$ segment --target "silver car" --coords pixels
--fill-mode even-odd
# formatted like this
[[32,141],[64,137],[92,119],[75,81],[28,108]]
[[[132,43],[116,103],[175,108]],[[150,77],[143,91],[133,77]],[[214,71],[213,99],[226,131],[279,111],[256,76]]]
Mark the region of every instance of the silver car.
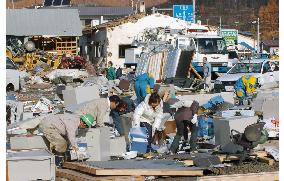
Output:
[[275,82],[279,82],[279,65],[278,61],[254,59],[255,60],[248,60],[238,63],[232,67],[229,71],[215,80],[214,84],[214,88],[216,92],[225,91],[234,91],[234,85],[236,81],[244,75],[254,75],[257,79],[257,83],[261,86],[267,83]]

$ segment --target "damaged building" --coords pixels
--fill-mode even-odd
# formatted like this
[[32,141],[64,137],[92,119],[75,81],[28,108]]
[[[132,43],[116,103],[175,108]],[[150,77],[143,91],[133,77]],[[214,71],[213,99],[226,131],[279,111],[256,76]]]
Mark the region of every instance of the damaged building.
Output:
[[103,59],[106,61],[112,61],[116,67],[123,67],[125,62],[125,50],[132,47],[131,45],[140,35],[142,33],[147,29],[162,27],[163,28],[168,27],[174,29],[183,29],[190,26],[191,24],[185,21],[171,17],[166,15],[158,14],[144,15],[146,14],[136,14],[123,18],[119,19],[109,22],[101,24],[92,28],[91,39],[91,50],[89,53],[91,62],[95,63]]
[[56,54],[60,56],[64,54],[78,55],[78,42],[79,38],[82,34],[82,27],[77,9],[7,9],[6,12],[6,32],[7,40],[11,38],[17,37],[23,44],[29,40],[34,41],[36,49],[43,50],[47,52]]

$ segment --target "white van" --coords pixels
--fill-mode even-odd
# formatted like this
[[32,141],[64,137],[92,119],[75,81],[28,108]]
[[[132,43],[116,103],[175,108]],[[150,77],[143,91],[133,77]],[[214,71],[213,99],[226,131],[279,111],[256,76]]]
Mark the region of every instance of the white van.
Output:
[[9,91],[16,91],[20,89],[20,73],[17,69],[16,65],[14,63],[10,58],[6,57],[6,92]]

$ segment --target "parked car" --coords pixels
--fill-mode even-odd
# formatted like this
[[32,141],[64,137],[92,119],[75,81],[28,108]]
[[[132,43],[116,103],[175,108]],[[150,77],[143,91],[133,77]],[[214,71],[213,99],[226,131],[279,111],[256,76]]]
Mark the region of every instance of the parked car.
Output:
[[17,67],[14,63],[10,58],[6,57],[6,91],[16,91],[20,89],[20,73],[17,69]]
[[259,59],[255,59],[251,60],[246,60],[238,63],[229,70],[228,72],[221,76],[216,79],[214,83],[214,88],[217,92],[224,91],[234,91],[234,85],[236,81],[244,75],[253,75],[257,78],[257,82],[258,86],[261,86],[267,83],[274,82],[279,82],[279,65],[278,61]]

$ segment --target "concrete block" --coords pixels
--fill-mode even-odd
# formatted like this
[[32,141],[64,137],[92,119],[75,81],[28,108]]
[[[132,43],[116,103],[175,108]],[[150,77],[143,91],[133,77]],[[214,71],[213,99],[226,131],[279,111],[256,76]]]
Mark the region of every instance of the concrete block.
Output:
[[105,161],[110,160],[110,141],[109,128],[107,127],[102,127],[98,128],[91,128],[87,129],[79,130],[78,135],[78,137],[85,137],[85,138],[87,145],[87,152],[90,157],[88,160],[89,161]]
[[67,89],[62,91],[63,93],[64,105],[66,106],[75,105],[90,101],[96,99],[100,98],[99,93],[99,88],[97,85],[93,85],[93,86],[82,87],[78,87],[73,89]]
[[273,117],[277,119],[279,119],[279,97],[275,98],[269,97],[271,98],[266,98],[263,104],[262,111],[263,109],[263,119],[268,119]]
[[112,139],[110,139],[110,155],[113,156],[120,156],[124,153],[126,152],[126,144],[125,137],[123,136],[121,137],[116,137]]
[[133,116],[133,112],[129,113],[121,115],[121,119],[122,125],[124,132],[126,142],[129,143],[128,135],[130,131],[130,129],[132,126]]
[[7,154],[7,171],[8,175],[7,176],[8,180],[13,181],[23,181],[42,180],[46,180],[55,181],[56,176],[55,175],[55,169],[56,171],[55,163],[55,159],[53,154],[46,150],[33,150],[29,151],[11,152]]
[[29,137],[25,136],[17,136],[13,137],[10,137],[10,140],[11,150],[21,150],[38,149],[48,149],[46,142],[42,136],[33,136]]
[[224,146],[231,142],[230,138],[231,130],[235,130],[241,133],[243,133],[246,127],[257,122],[258,118],[257,116],[247,117],[242,117],[234,116],[236,117],[224,118],[214,118],[214,125],[215,141],[215,145],[221,145],[222,148]]

